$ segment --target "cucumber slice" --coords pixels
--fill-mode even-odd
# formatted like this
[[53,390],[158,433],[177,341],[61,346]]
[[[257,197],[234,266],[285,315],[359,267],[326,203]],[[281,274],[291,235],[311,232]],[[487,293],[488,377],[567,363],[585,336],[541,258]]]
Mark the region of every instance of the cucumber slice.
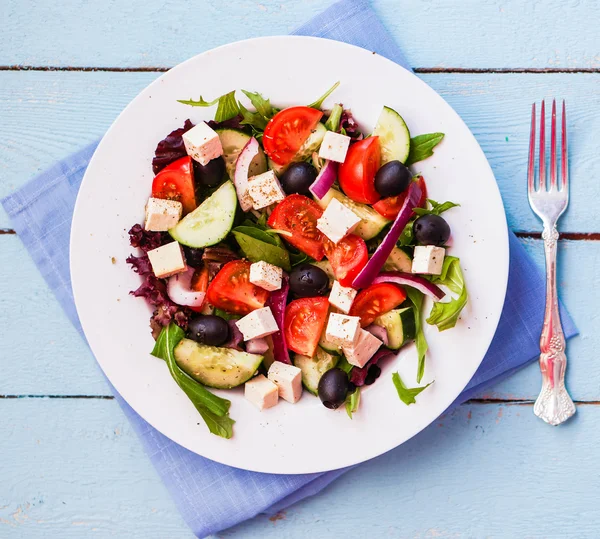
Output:
[[308,391],[315,395],[318,395],[318,386],[321,376],[327,371],[335,367],[339,359],[337,356],[334,356],[317,347],[316,355],[312,358],[301,355],[295,355],[293,361],[294,365],[301,369],[302,381]]
[[[319,123],[311,134],[301,147],[292,160],[292,162],[299,162],[304,161],[310,158],[314,152],[318,150],[322,142],[327,130],[323,124]],[[280,165],[274,162],[269,157],[268,162],[268,168],[274,171],[277,176],[282,175],[290,164]]]
[[374,136],[379,136],[381,151],[381,165],[385,164],[390,161],[397,160],[405,164],[408,157],[410,148],[410,133],[408,128],[402,117],[395,111],[388,107],[384,107],[379,117],[373,133]]
[[366,240],[371,239],[378,235],[381,231],[390,221],[386,219],[382,216],[370,206],[355,202],[336,189],[330,189],[321,200],[314,198],[321,208],[325,209],[333,198],[335,198],[349,208],[361,218],[361,221],[356,228],[353,233]]
[[383,267],[384,271],[399,271],[409,273],[411,273],[412,269],[412,260],[408,254],[401,249],[395,246],[390,254]]
[[412,307],[401,309],[396,309],[388,312],[378,317],[374,323],[383,327],[387,330],[388,336],[388,343],[387,347],[393,350],[398,350],[405,344],[415,338],[416,331],[415,324],[414,313]]
[[322,332],[319,343],[318,345],[325,351],[331,354],[336,356],[341,355],[342,351],[341,346],[328,340],[326,336],[326,324]]
[[[230,128],[216,129],[223,148],[223,156],[225,163],[226,171],[230,179],[233,180],[237,159],[240,153],[251,137],[242,131]],[[249,177],[257,175],[266,172],[267,168],[267,161],[263,150],[259,145],[259,152],[252,161],[249,168]]]
[[333,286],[333,282],[335,281],[335,276],[331,264],[328,260],[324,259],[325,260],[311,262],[311,264],[319,268],[324,271],[327,275],[329,279],[329,287]]
[[200,344],[184,337],[175,348],[174,353],[176,362],[181,369],[191,377],[204,385],[215,388],[226,389],[236,387],[244,383],[254,375],[263,360],[263,356],[239,351],[234,349],[217,347]]
[[201,248],[217,244],[224,239],[232,228],[235,214],[238,203],[235,189],[231,181],[226,181],[208,198],[197,208],[186,216],[173,228],[169,230],[170,235],[181,244],[195,248]]

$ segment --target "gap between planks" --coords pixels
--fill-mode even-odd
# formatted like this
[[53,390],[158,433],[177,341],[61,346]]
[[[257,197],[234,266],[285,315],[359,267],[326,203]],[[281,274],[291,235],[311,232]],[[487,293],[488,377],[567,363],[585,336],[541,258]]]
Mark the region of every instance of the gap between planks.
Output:
[[[563,67],[531,68],[470,68],[448,67],[417,67],[412,70],[420,74],[534,74],[579,74],[600,73],[600,68],[593,68],[575,67],[571,68]],[[20,65],[0,65],[0,71],[63,71],[86,72],[165,72],[172,68],[161,66],[136,67],[68,66],[42,66]]]

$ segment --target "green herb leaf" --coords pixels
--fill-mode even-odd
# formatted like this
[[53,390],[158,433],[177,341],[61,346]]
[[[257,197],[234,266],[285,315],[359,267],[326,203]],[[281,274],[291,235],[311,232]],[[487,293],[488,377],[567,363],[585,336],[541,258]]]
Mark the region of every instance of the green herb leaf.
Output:
[[180,103],[192,106],[199,107],[209,107],[214,105],[219,102],[220,97],[208,102],[204,100],[201,95],[198,100],[194,100],[190,98],[189,100],[176,100]]
[[244,90],[241,91],[247,96],[258,113],[267,119],[270,119],[273,114],[273,108],[270,103],[270,99],[265,99],[262,95],[258,93],[254,93]]
[[220,122],[228,120],[238,115],[240,111],[237,101],[235,97],[235,90],[224,95],[219,98],[217,110],[215,114],[215,121]]
[[415,341],[418,357],[417,382],[419,384],[424,374],[426,353],[428,349],[428,345],[423,331],[421,319],[421,313],[424,295],[416,289],[411,287],[404,287],[407,295],[413,305],[413,312],[415,320]]
[[240,123],[244,125],[248,125],[252,127],[256,131],[262,134],[268,122],[268,120],[258,112],[254,112],[250,111],[241,103],[239,103],[239,109],[241,114],[243,118]]
[[214,313],[214,315],[218,316],[226,320],[237,320],[241,318],[241,315],[230,313],[221,309],[217,308],[215,308]]
[[419,395],[419,394],[434,382],[431,382],[425,386],[421,387],[411,388],[407,388],[402,381],[397,371],[392,374],[392,380],[397,391],[398,395],[402,402],[408,405],[416,403],[415,397]]
[[174,350],[176,346],[186,334],[177,324],[172,323],[162,330],[151,353],[155,357],[165,360],[173,378],[179,386],[186,394],[203,418],[211,433],[230,439],[233,434],[232,427],[234,422],[229,416],[230,401],[219,397],[213,394],[181,370],[175,361]]
[[423,160],[434,154],[433,149],[441,142],[444,137],[444,133],[431,133],[417,136],[411,138],[409,155],[405,164],[407,166]]
[[308,105],[308,107],[318,109],[320,110],[325,99],[340,85],[340,81],[337,81],[329,90],[318,99],[314,102]]
[[331,111],[331,112],[325,126],[329,131],[337,132],[339,129],[341,119],[343,111],[343,107],[339,104],[335,104]]
[[413,226],[415,219],[411,219],[407,224],[403,230],[397,242],[397,246],[401,247],[406,246],[411,246],[414,242]]
[[452,208],[460,206],[460,204],[457,204],[450,201],[447,201],[441,204],[429,198],[427,201],[431,207],[427,209],[423,208],[414,208],[413,212],[419,216],[431,214],[439,216],[442,213]]
[[348,374],[352,371],[353,367],[354,366],[350,364],[345,357],[346,356],[341,356],[336,366],[338,368],[342,370]]
[[[274,236],[255,228],[252,236],[237,229],[246,227],[238,227],[232,231],[234,236],[246,258],[253,262],[263,261],[278,266],[287,271],[291,271],[291,265],[288,251],[282,247],[272,243]],[[254,237],[260,233],[265,236],[261,239]],[[265,241],[267,236],[270,241]]]
[[346,411],[351,420],[353,417],[353,413],[357,412],[360,402],[360,389],[362,388],[357,387],[355,391],[347,398],[345,405]]
[[466,305],[468,300],[468,294],[460,264],[460,260],[456,257],[448,256],[444,259],[441,275],[432,277],[432,283],[445,285],[453,292],[459,295],[458,298],[453,298],[448,302],[435,302],[427,321],[431,325],[436,325],[441,332],[454,327],[458,320],[460,313]]

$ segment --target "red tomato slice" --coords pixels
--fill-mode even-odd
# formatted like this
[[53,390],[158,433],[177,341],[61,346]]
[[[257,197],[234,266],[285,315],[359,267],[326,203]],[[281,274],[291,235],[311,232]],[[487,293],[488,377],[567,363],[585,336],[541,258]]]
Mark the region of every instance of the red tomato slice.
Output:
[[316,227],[317,219],[321,217],[323,211],[316,202],[303,195],[297,194],[291,194],[275,207],[268,220],[268,225],[275,229],[290,232],[292,236],[282,236],[286,241],[304,253],[316,260],[321,260],[324,256],[323,235]]
[[262,140],[265,152],[274,162],[280,165],[285,165],[291,162],[293,158],[315,128],[324,114],[320,111],[306,106],[298,106],[281,110],[267,123]]
[[184,215],[192,211],[197,207],[192,162],[192,158],[188,156],[181,158],[165,167],[155,176],[152,186],[152,197],[162,199],[175,200],[182,203]]
[[373,136],[350,145],[345,161],[340,167],[338,179],[342,189],[348,197],[357,202],[369,204],[373,204],[381,198],[375,189],[374,184],[375,175],[380,166],[381,154],[379,140],[379,136]]
[[[190,285],[191,289],[197,292],[207,292],[209,281],[209,273],[208,269],[205,265],[195,271],[192,278]],[[204,301],[201,306],[197,307],[190,307],[190,309],[196,312],[201,312],[207,302],[206,295]]]
[[368,250],[365,241],[357,235],[351,234],[344,238],[336,245],[326,239],[324,246],[326,255],[331,264],[335,276],[342,286],[350,287],[354,279],[367,263],[368,259]]
[[256,309],[263,307],[269,296],[269,292],[249,282],[251,262],[246,260],[233,260],[224,265],[208,286],[207,295],[208,302],[215,307],[233,313],[245,315]]
[[312,357],[316,351],[319,340],[327,319],[329,304],[327,297],[313,297],[311,298],[301,298],[293,301],[286,307],[284,323],[284,331],[288,348],[300,354],[310,357]]
[[[397,196],[384,198],[373,205],[373,208],[384,217],[391,220],[394,220],[398,214],[403,204],[406,197],[406,191]],[[421,190],[421,197],[418,204],[418,207],[426,208],[427,190],[424,178],[420,175],[416,180]]]
[[379,316],[395,308],[403,302],[406,298],[406,294],[404,290],[398,286],[390,283],[381,283],[372,285],[361,291],[356,297],[352,305],[350,312],[350,316],[359,316],[361,319],[361,326],[365,327],[371,324]]

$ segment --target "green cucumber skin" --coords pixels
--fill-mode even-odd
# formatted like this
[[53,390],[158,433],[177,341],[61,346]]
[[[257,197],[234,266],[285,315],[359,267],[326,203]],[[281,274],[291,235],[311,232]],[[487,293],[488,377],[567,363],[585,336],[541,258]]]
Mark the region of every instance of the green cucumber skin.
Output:
[[384,106],[373,132],[373,136],[379,136],[381,151],[381,165],[396,159],[404,164],[408,158],[410,150],[410,132],[402,116],[390,107]]
[[382,315],[373,322],[385,328],[388,334],[388,343],[387,348],[394,350],[398,350],[403,346],[414,339],[416,330],[415,327],[414,314],[412,308],[396,309]]
[[[225,163],[227,175],[233,180],[237,158],[242,150],[251,138],[251,136],[240,130],[231,128],[216,129],[224,151],[223,156]],[[249,168],[249,176],[254,176],[267,171],[267,160],[263,150],[259,145],[259,153],[252,161]]]
[[300,368],[302,375],[302,381],[305,388],[311,393],[316,396],[318,395],[318,384],[321,377],[325,372],[335,367],[339,361],[339,357],[330,354],[319,348],[318,347],[315,357],[313,358],[296,354],[293,359],[294,366]]
[[263,355],[250,354],[232,349],[204,345],[185,338],[175,347],[175,359],[179,367],[191,377],[205,386],[220,389],[230,389],[241,385],[253,377],[263,360]]
[[[217,244],[225,239],[232,228],[238,203],[235,189],[231,181],[226,181],[222,186],[192,212],[184,217],[175,227],[169,230],[170,235],[181,244],[194,248],[201,248]],[[213,205],[220,205],[218,213],[218,222],[212,220],[208,223],[198,223],[194,220]]]

